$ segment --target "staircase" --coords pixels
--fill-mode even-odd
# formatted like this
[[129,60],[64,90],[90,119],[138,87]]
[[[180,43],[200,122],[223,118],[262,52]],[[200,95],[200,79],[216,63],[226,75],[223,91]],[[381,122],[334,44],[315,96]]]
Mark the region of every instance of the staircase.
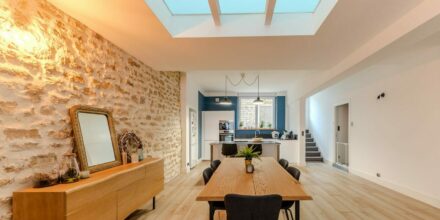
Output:
[[314,139],[309,131],[310,130],[306,130],[306,162],[323,162],[323,157],[322,157],[318,147],[316,145],[316,141],[315,143]]

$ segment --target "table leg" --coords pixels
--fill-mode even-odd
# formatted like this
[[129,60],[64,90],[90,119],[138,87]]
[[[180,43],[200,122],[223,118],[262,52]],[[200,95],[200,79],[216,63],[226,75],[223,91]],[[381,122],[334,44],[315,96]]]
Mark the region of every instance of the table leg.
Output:
[[152,202],[153,209],[154,211],[156,205],[155,202],[156,204],[155,197],[155,196],[154,195]]
[[300,201],[298,200],[299,201],[295,201],[295,220],[300,220]]

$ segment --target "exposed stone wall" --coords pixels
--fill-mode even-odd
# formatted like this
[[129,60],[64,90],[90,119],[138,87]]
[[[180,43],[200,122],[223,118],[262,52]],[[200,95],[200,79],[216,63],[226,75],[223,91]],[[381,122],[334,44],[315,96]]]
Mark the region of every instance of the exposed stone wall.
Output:
[[62,155],[73,148],[72,134],[68,109],[73,105],[82,104],[112,109],[117,133],[132,129],[142,140],[146,148],[146,154],[165,158],[165,175],[166,181],[180,173],[181,155],[180,94],[180,72],[160,72],[152,69],[126,53],[85,26],[48,3],[44,1],[16,0],[0,0],[0,219],[9,219],[11,215],[11,194],[15,190],[31,186],[31,176],[36,169],[44,168],[51,169],[62,159]]

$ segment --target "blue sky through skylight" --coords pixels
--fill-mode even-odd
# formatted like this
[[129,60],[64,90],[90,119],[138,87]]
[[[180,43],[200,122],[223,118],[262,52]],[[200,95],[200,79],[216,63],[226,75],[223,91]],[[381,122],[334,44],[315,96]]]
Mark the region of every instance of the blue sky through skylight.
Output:
[[209,5],[208,0],[164,0],[165,3],[168,8],[173,15],[194,15],[207,14],[211,14],[210,8]]
[[316,9],[320,1],[321,0],[277,0],[275,6],[274,13],[313,13]]
[[258,13],[265,13],[266,1],[267,0],[219,0],[219,4],[221,13],[224,14],[239,14]]
[[[265,13],[266,0],[219,0],[220,10],[222,14],[240,14],[261,13]],[[210,14],[211,12],[209,6],[208,0],[163,0],[172,14],[175,15],[191,15]],[[274,13],[310,13],[314,12],[318,5],[321,0],[277,0],[276,3]]]

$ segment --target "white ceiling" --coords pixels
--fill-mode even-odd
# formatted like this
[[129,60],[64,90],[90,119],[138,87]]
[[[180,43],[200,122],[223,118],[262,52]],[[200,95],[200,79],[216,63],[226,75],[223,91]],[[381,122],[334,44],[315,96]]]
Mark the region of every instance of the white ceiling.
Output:
[[56,6],[88,26],[128,52],[154,68],[160,70],[179,70],[183,71],[220,70],[289,70],[293,74],[300,74],[305,71],[326,70],[337,64],[345,57],[383,29],[394,22],[408,11],[417,6],[423,0],[339,0],[335,7],[316,35],[312,36],[282,37],[250,37],[195,39],[173,39],[145,3],[141,0],[77,0],[73,1],[59,0],[48,0]]

